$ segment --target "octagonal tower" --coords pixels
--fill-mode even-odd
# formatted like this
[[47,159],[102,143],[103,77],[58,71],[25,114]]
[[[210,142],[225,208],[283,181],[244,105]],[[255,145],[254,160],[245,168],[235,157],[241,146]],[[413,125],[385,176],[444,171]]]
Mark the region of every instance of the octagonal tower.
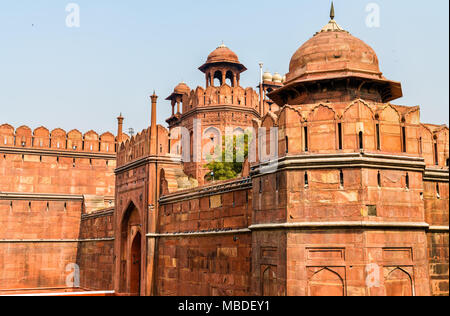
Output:
[[[227,128],[231,129],[235,133],[242,133],[249,127],[253,127],[252,120],[261,118],[259,111],[259,95],[251,88],[243,88],[240,84],[240,75],[248,69],[239,61],[238,55],[223,44],[209,54],[205,63],[199,68],[205,75],[206,83],[205,87],[198,87],[194,90],[190,90],[187,85],[183,83],[178,85],[167,99],[172,102],[172,116],[167,120],[171,134],[179,127],[186,129],[189,133],[190,148],[182,149],[180,138],[171,140],[171,153],[181,155],[183,151],[189,149],[190,154],[184,157],[184,170],[187,175],[198,180],[200,185],[204,184],[209,171],[205,166],[207,162],[202,151],[209,143],[212,149],[220,144]],[[174,111],[176,106],[178,110]]]
[[440,241],[448,240],[448,171],[448,148],[448,128],[427,125],[420,122],[420,108],[389,103],[402,96],[401,84],[387,79],[381,73],[377,56],[370,46],[350,34],[337,24],[332,10],[331,19],[322,29],[296,51],[291,60],[285,84],[268,95],[282,108],[276,115],[264,115],[260,126],[267,128],[277,127],[279,131],[277,141],[279,154],[277,168],[265,168],[268,163],[260,162],[252,166],[254,212],[252,218],[253,246],[253,295],[267,294],[262,289],[271,289],[268,295],[402,295],[430,295],[430,290],[437,293],[448,287],[448,272],[437,273],[438,267],[448,267],[448,258],[438,254],[442,246]]

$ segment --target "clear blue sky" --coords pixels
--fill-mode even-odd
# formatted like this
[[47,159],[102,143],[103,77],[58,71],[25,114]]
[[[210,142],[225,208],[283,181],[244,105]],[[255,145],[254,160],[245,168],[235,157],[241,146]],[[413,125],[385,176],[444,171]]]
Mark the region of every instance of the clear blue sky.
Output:
[[[69,130],[76,128],[82,131],[93,129],[100,133],[108,130],[116,132],[116,118],[121,111],[126,119],[125,126],[140,130],[147,127],[150,121],[150,102],[148,98],[154,88],[160,96],[158,119],[162,124],[171,111],[166,98],[177,83],[184,80],[193,88],[204,83],[203,74],[196,69],[205,61],[208,54],[223,41],[236,52],[249,70],[243,75],[242,84],[246,86],[256,86],[259,74],[258,62],[263,61],[270,72],[286,73],[292,53],[329,21],[330,0],[226,0],[170,0],[160,1],[138,0],[121,1],[101,0],[0,0],[0,124],[6,122],[15,126],[28,125],[33,128],[43,125],[51,129],[59,127]],[[449,109],[449,0],[420,1],[416,0],[335,0],[336,19],[341,26],[373,47],[379,56],[382,70],[387,78],[402,82],[405,97],[394,102],[398,104],[422,107],[422,122],[448,125]],[[67,28],[65,7],[70,2],[79,3],[81,10],[81,28]],[[371,2],[377,3],[381,9],[381,28],[367,28],[365,6]]]

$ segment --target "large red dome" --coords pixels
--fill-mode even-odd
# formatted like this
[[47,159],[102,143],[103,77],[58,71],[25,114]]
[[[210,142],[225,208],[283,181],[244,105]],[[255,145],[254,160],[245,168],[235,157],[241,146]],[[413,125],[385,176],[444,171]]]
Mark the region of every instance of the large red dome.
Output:
[[379,60],[374,50],[368,45],[361,40],[344,31],[333,19],[319,32],[298,49],[291,59],[287,81],[306,79],[317,79],[331,77],[335,77],[341,75],[352,75],[367,76],[372,78],[383,79],[379,66]]
[[269,94],[270,98],[281,107],[288,102],[300,102],[297,95],[302,92],[302,99],[312,102],[321,96],[312,96],[315,92],[309,89],[316,83],[324,82],[326,84],[332,82],[331,89],[334,83],[345,79],[347,83],[346,89],[353,89],[353,93],[348,90],[347,95],[350,99],[356,95],[361,95],[361,89],[368,83],[373,83],[372,90],[367,92],[365,96],[384,102],[388,102],[403,97],[401,83],[387,80],[380,70],[378,57],[373,49],[367,44],[343,29],[335,22],[333,9],[331,19],[323,28],[297,50],[290,61],[289,72],[282,87]]

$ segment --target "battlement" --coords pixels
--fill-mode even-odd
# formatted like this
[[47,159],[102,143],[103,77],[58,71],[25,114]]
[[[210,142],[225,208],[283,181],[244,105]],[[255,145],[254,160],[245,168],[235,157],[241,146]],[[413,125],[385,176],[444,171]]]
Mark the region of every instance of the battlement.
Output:
[[[131,162],[151,155],[151,126],[136,135],[130,138],[123,141],[120,146],[118,150],[117,157],[117,166],[119,167],[127,164]],[[166,156],[169,152],[169,131],[161,125],[157,125],[157,156]]]
[[190,95],[186,94],[182,96],[183,110],[183,114],[197,107],[224,105],[244,107],[258,111],[259,101],[259,97],[255,90],[249,87],[245,89],[239,86],[235,87],[231,87],[225,84],[220,87],[209,86],[209,87],[205,89],[199,86],[195,90],[191,90]]
[[[255,129],[262,127],[268,128],[277,127],[283,131],[278,141],[278,152],[286,156],[307,153],[311,154],[348,153],[364,151],[369,152],[392,154],[399,156],[414,156],[423,157],[427,166],[434,168],[448,168],[449,162],[449,143],[448,139],[449,131],[448,127],[444,125],[440,126],[420,123],[420,107],[409,107],[385,103],[367,102],[360,99],[352,102],[309,104],[298,106],[285,105],[278,114],[270,113],[266,114],[260,122],[255,122]],[[266,146],[270,146],[270,140],[266,140]]]
[[[79,131],[75,129],[67,132],[62,129],[58,128],[51,131],[44,127],[37,127],[34,131],[27,126],[21,126],[16,129],[12,126],[8,124],[0,125],[0,147],[9,147],[35,149],[42,149],[60,151],[85,152],[92,153],[115,154],[117,147],[117,139],[112,133],[107,132],[100,135],[92,130],[83,134]],[[128,138],[125,134],[122,138]]]

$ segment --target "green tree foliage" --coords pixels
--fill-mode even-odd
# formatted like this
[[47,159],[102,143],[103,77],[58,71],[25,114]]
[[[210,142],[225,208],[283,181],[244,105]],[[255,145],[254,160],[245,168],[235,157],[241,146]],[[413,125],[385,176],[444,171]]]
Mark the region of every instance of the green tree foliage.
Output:
[[[207,157],[210,162],[206,166],[214,175],[210,173],[208,174],[206,179],[207,181],[218,180],[226,180],[233,179],[239,176],[242,171],[243,167],[243,162],[238,162],[238,157],[244,157],[244,159],[248,158],[249,143],[251,142],[251,135],[250,137],[246,134],[244,135],[234,136],[232,143],[229,137],[227,142],[225,136],[222,139],[222,157],[221,161],[216,161],[211,156]],[[233,160],[232,163],[230,158],[227,163],[226,158],[226,152],[233,153]],[[217,147],[215,152],[218,152]],[[242,144],[242,139],[243,141],[243,147]]]

